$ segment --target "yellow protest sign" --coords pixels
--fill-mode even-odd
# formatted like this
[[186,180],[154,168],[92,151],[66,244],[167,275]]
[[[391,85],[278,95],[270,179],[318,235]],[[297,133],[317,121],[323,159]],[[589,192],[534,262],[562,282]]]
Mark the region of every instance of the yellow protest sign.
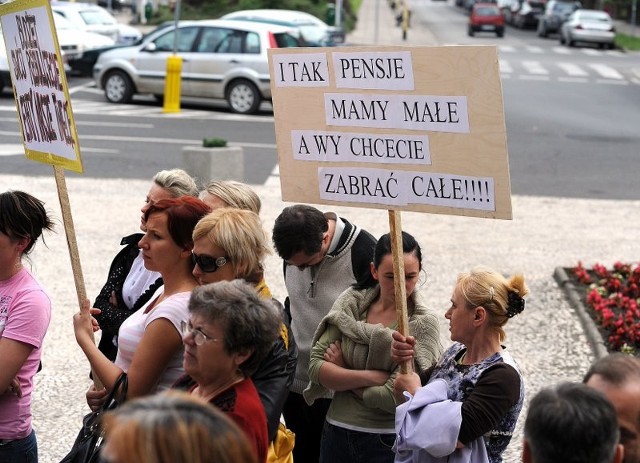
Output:
[[77,134],[70,101],[64,68],[53,20],[49,0],[17,0],[0,6],[0,18],[17,108],[20,128],[27,158],[82,173],[82,165]]

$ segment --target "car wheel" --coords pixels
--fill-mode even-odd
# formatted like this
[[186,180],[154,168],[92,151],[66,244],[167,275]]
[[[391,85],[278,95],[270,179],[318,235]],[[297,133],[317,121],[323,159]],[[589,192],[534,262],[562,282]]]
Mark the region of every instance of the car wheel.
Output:
[[468,28],[468,36],[474,36],[474,32],[472,27],[470,25]]
[[504,30],[499,30],[495,32],[497,33],[496,34],[498,38],[503,38],[504,36]]
[[608,43],[608,47],[610,50],[614,50],[616,47],[615,43],[610,43],[609,45]]
[[257,111],[261,102],[261,96],[258,90],[254,84],[246,80],[235,80],[228,85],[226,92],[226,99],[233,112],[243,114],[251,114]]
[[567,43],[569,47],[574,47],[575,45],[574,39],[573,41],[570,36],[567,39]]
[[131,101],[134,91],[133,83],[127,74],[122,71],[116,70],[108,73],[104,80],[104,89],[107,100],[113,103],[120,103],[125,104]]
[[559,41],[561,45],[564,45],[565,43],[565,39],[563,35],[562,34],[561,32],[560,36]]

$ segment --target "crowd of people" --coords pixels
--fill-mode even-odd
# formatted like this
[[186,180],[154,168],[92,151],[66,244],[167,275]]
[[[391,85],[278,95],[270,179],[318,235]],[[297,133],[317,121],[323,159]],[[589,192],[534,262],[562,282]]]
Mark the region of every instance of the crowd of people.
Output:
[[[523,313],[528,290],[523,274],[506,277],[491,268],[477,267],[459,275],[444,316],[449,322],[451,345],[442,347],[438,313],[426,306],[420,280],[424,280],[423,252],[416,238],[406,231],[401,234],[408,329],[405,333],[398,324],[392,237],[387,233],[378,239],[345,218],[302,204],[285,207],[272,227],[273,248],[282,260],[287,297],[281,303],[271,295],[263,262],[272,249],[260,217],[261,199],[247,184],[231,181],[212,182],[200,191],[188,173],[176,168],[156,173],[141,210],[140,231],[123,238],[104,285],[92,305],[88,299],[72,320],[76,339],[88,361],[94,383],[85,394],[88,406],[97,411],[124,372],[128,380],[127,401],[100,419],[105,435],[100,458],[113,463],[207,462],[252,463],[502,462],[518,419],[525,420],[523,463],[640,463],[640,358],[615,353],[594,363],[580,384],[565,383],[541,390],[531,400],[526,418],[521,416],[526,388],[518,364],[506,346],[506,322]],[[31,394],[51,313],[51,303],[46,291],[22,263],[44,231],[52,230],[54,221],[40,200],[19,190],[0,193],[0,462],[38,462],[36,434],[31,425]],[[279,455],[279,440],[296,438],[291,454]],[[98,346],[93,340],[93,333],[101,333]]]

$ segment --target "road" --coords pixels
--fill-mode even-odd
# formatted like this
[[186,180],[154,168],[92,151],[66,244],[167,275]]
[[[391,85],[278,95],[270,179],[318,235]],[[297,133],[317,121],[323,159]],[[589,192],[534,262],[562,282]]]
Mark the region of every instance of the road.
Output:
[[[637,149],[640,144],[638,108],[640,104],[640,54],[560,46],[557,38],[541,39],[531,30],[523,31],[508,27],[503,40],[489,34],[466,35],[466,13],[449,3],[422,0],[413,4],[413,27],[429,27],[440,44],[496,44],[499,51],[510,162],[512,194],[605,199],[636,199],[640,197],[637,176],[640,166]],[[221,102],[205,103],[184,100],[181,114],[163,115],[161,106],[151,97],[138,98],[130,105],[108,104],[98,90],[90,86],[90,80],[71,77],[69,81],[86,176],[113,178],[149,178],[160,169],[180,164],[180,153],[182,145],[199,144],[203,137],[222,137],[245,148],[247,182],[262,185],[277,164],[273,116],[267,104],[257,116],[232,115]],[[23,162],[14,105],[10,95],[6,92],[0,100],[0,152],[3,173],[50,175],[49,166]]]

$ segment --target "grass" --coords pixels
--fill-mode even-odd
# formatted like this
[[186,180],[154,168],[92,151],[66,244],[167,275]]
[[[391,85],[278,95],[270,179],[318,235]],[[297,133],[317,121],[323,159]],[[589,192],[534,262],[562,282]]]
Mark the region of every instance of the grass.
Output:
[[640,37],[631,36],[621,33],[616,34],[615,42],[617,47],[632,51],[636,51],[640,50]]

